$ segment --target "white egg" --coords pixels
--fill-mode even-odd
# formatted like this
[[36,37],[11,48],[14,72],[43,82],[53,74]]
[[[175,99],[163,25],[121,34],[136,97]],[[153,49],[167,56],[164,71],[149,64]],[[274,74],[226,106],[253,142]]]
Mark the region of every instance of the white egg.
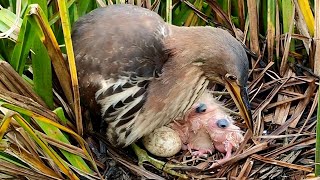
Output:
[[154,130],[153,132],[146,136],[144,136],[142,140],[144,145],[148,151],[154,155],[161,157],[169,157],[174,155],[180,151],[181,150],[182,142],[180,138],[178,133],[171,129],[171,128],[163,126],[163,127]]

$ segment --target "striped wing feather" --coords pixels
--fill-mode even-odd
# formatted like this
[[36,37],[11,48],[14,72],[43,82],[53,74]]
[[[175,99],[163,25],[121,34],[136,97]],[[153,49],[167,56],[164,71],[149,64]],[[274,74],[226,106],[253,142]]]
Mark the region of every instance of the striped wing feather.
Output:
[[163,44],[163,40],[168,33],[168,28],[161,18],[155,13],[140,8],[124,6],[109,6],[108,9],[102,8],[95,10],[88,15],[78,20],[75,24],[72,36],[76,58],[80,88],[81,99],[83,106],[91,111],[91,113],[99,114],[104,121],[97,123],[100,128],[106,126],[100,125],[106,122],[108,127],[108,136],[110,141],[117,145],[123,145],[125,139],[130,133],[130,129],[143,106],[148,95],[148,85],[151,80],[158,77],[161,72],[163,64],[167,61],[168,55]]

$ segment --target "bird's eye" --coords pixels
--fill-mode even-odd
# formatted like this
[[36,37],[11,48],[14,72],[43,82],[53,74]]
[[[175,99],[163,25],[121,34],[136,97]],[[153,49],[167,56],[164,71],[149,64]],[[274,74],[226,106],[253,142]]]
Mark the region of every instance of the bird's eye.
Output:
[[230,80],[234,81],[238,79],[237,78],[235,75],[227,74],[226,77]]
[[229,121],[225,119],[221,119],[217,121],[217,125],[218,127],[223,129],[228,127],[229,125]]
[[199,113],[205,112],[207,110],[207,106],[203,103],[200,103],[198,107],[196,108],[196,112]]

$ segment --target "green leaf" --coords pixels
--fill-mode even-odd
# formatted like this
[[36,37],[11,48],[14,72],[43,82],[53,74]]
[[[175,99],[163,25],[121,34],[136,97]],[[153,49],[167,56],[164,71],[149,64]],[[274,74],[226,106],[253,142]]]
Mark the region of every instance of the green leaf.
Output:
[[[60,16],[59,12],[56,12],[55,14],[50,17],[49,21],[50,27],[52,25],[59,20],[60,20]],[[75,0],[71,0],[67,2],[67,7],[69,8],[74,4]],[[87,2],[85,1],[79,1],[82,2]]]
[[35,27],[35,32],[46,47],[49,56],[52,62],[53,66],[58,78],[60,84],[64,92],[69,104],[73,104],[73,98],[71,88],[70,75],[65,61],[60,50],[59,46],[53,33],[52,30],[49,25],[48,20],[41,9],[37,4],[31,4],[28,8],[29,14],[28,19],[31,25]]
[[[294,25],[294,23],[290,20],[295,20],[293,19],[292,18],[293,13],[295,10],[293,4],[294,3],[290,0],[282,0],[282,4],[281,2],[282,7],[282,11],[283,21],[282,20],[283,26],[283,31],[284,33],[288,33],[290,29],[290,24],[293,23],[293,27]],[[290,44],[290,51],[294,52],[295,50],[295,39],[292,38]],[[288,61],[290,62],[294,62],[296,60],[292,57],[288,57]],[[292,31],[294,31],[294,27],[292,29],[293,29]],[[292,33],[294,32],[290,32]]]
[[35,35],[34,30],[35,30],[28,22],[28,18],[29,17],[25,16],[23,21],[17,41],[15,46],[13,52],[11,59],[10,58],[9,62],[14,69],[21,75],[22,75],[26,61],[28,55],[31,47],[32,46]]
[[47,50],[38,37],[34,41],[32,48],[33,52],[31,57],[32,57],[33,78],[34,88],[35,92],[43,99],[47,106],[51,109],[53,109],[53,101],[52,80],[52,74],[51,61],[49,56]]
[[10,155],[4,152],[1,152],[0,150],[0,159],[2,159],[8,162],[12,163],[16,165],[24,168],[28,168],[27,164],[26,164],[17,158]]
[[79,18],[78,11],[78,10],[75,4],[74,4],[70,7],[69,8],[69,18],[70,24],[72,24]]
[[73,109],[75,114],[76,120],[77,131],[81,136],[83,133],[83,126],[81,114],[80,101],[80,95],[78,86],[78,81],[76,68],[75,59],[72,43],[71,36],[71,27],[69,19],[70,19],[68,15],[69,15],[67,7],[65,1],[61,0],[58,0],[59,9],[62,25],[67,54],[69,67],[70,71],[72,86],[74,102],[74,107]]
[[45,16],[49,15],[48,14],[47,5],[47,0],[29,0],[29,2],[28,0],[29,4],[38,4],[41,8]]
[[284,33],[285,33],[289,32],[290,22],[291,24],[290,20],[292,19],[293,11],[294,11],[293,6],[294,8],[292,1],[290,0],[282,0],[282,4],[281,2],[282,7],[282,11],[283,21],[282,20],[283,25],[283,29]]
[[15,44],[14,42],[8,39],[0,39],[0,52],[1,56],[5,59],[3,60],[9,61],[11,58]]
[[275,20],[276,8],[275,0],[269,0],[267,4],[268,8],[267,9],[267,40],[268,56],[268,60],[270,61],[274,60],[273,57],[274,44],[275,36],[275,30],[276,24]]
[[[52,81],[52,74],[51,61],[49,56],[47,50],[41,41],[39,37],[35,39],[34,38],[32,49],[34,53],[32,55],[33,80],[34,84],[34,89],[37,94],[41,97],[51,110],[52,108],[53,110],[53,102]],[[29,0],[29,4],[37,3],[40,7],[41,8],[43,13],[47,20],[48,11],[47,8],[47,0]]]
[[17,40],[18,36],[18,31],[22,23],[22,20],[14,14],[14,13],[7,9],[1,9],[0,12],[0,30],[1,32],[5,32],[9,30],[11,26],[12,27],[18,27],[8,36],[11,38],[15,40]]
[[[202,6],[203,4],[203,10],[204,14],[208,16],[208,18],[211,12],[212,12],[212,8],[205,2],[203,2]],[[205,26],[206,25],[206,21],[205,21],[201,19],[200,18],[199,25],[200,26]]]
[[[179,26],[185,25],[184,24],[185,22],[189,16],[189,15],[193,13],[193,11],[189,6],[184,3],[182,3],[181,6],[180,6],[174,10],[173,19],[172,24]],[[193,4],[196,1],[194,0],[190,0],[189,2]]]
[[5,8],[9,6],[9,4],[8,0],[0,0],[0,2],[1,6],[5,7]]
[[68,121],[69,120],[65,117],[63,109],[60,107],[59,107],[54,110],[52,111],[60,118],[61,122],[63,122],[64,125],[66,125]]
[[79,0],[77,4],[78,10],[78,16],[80,17],[86,14],[86,13],[89,9],[91,4],[92,4],[96,1],[90,0],[85,0],[87,1],[81,0],[80,1]]
[[[36,120],[39,125],[44,132],[52,138],[58,141],[60,141],[66,144],[71,144],[61,131],[61,130],[56,127],[41,121],[38,121]],[[72,165],[81,170],[87,173],[91,173],[93,172],[86,163],[80,156],[74,154],[62,149],[59,149],[60,151]],[[60,117],[65,118],[64,114]],[[56,115],[61,115],[60,113]]]
[[312,12],[310,5],[308,0],[297,0],[297,1],[299,5],[299,7],[304,18],[305,22],[307,25],[309,32],[311,36],[314,36],[315,28],[315,19]]

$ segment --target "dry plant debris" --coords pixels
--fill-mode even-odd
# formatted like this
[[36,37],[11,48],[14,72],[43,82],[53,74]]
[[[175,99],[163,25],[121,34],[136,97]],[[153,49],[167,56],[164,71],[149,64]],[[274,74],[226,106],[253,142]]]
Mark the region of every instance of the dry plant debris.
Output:
[[[160,159],[166,162],[164,166],[169,167],[173,164],[181,164],[181,168],[173,169],[187,176],[188,179],[288,179],[302,179],[314,176],[315,143],[316,111],[319,95],[319,74],[312,69],[319,63],[319,58],[314,58],[319,52],[319,46],[314,47],[313,40],[319,45],[319,33],[316,32],[316,39],[312,40],[313,34],[304,17],[308,16],[301,6],[301,0],[292,1],[293,12],[286,23],[287,31],[280,32],[279,11],[274,14],[275,20],[267,28],[266,38],[259,34],[257,2],[253,0],[248,0],[247,4],[249,24],[245,22],[245,18],[240,19],[240,29],[236,28],[230,19],[230,8],[226,14],[215,1],[206,1],[217,17],[218,25],[223,25],[243,43],[252,57],[249,84],[248,88],[255,127],[253,135],[249,130],[245,134],[245,140],[233,154],[232,158],[222,164],[206,169],[214,160],[223,158],[219,151],[206,158],[193,158],[188,151],[182,151],[174,157]],[[4,159],[0,159],[0,178],[59,179],[67,177],[75,179],[80,175],[89,179],[99,179],[105,177],[111,179],[135,179],[140,176],[150,179],[179,179],[154,169],[148,164],[144,164],[144,168],[138,166],[135,157],[131,156],[130,149],[121,150],[113,148],[98,134],[93,134],[84,141],[71,133],[77,130],[73,123],[67,120],[62,122],[63,117],[49,110],[43,101],[33,90],[28,83],[5,62],[0,61],[0,138],[0,155]],[[47,135],[36,121],[38,117],[54,122],[63,126],[58,128],[68,131],[71,142],[67,143]],[[246,130],[231,99],[221,86],[215,86],[215,90],[221,93],[214,93],[235,118],[239,127]],[[61,149],[81,157],[88,167],[81,169],[61,158],[54,162],[48,154],[62,154]],[[188,1],[184,1],[194,12],[186,25],[193,25],[199,15],[203,21],[209,22],[208,16],[200,11]],[[56,106],[62,106],[70,119],[74,118],[71,109],[59,94],[60,90],[56,88],[55,99]],[[104,155],[100,153],[104,151],[96,144],[98,139],[108,145]],[[5,153],[11,155],[16,158],[15,163],[10,163],[5,157]],[[44,150],[35,139],[36,137],[40,139],[48,149]],[[27,114],[32,117],[28,119],[15,112]],[[239,7],[243,10],[245,5],[243,1],[239,1]],[[315,9],[317,19],[319,17],[319,9]],[[292,50],[291,45],[294,40],[296,48]],[[319,24],[315,30],[319,31]],[[90,149],[94,155],[89,154]],[[243,13],[238,15],[243,17]]]

